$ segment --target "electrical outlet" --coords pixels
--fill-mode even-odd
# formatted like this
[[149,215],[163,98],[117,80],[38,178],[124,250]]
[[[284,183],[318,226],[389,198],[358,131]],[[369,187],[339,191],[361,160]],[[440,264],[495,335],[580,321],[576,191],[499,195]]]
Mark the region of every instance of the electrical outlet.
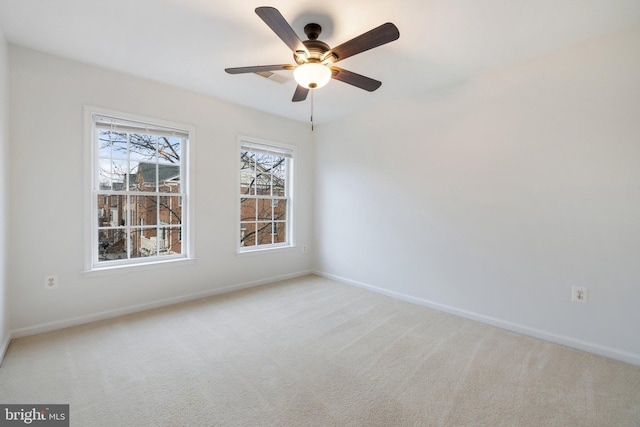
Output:
[[44,276],[44,288],[45,290],[56,289],[58,288],[58,277],[59,276],[55,275]]
[[571,301],[573,302],[588,303],[588,288],[584,287],[574,286],[572,286],[571,290]]
[[305,246],[307,245],[303,246],[303,252],[307,252],[307,246]]

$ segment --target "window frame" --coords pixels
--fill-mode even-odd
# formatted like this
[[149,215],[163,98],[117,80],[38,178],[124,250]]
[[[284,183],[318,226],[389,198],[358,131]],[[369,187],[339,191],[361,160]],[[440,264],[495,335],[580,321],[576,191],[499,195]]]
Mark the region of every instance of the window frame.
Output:
[[[186,261],[192,262],[195,258],[194,249],[194,218],[192,204],[194,166],[193,162],[194,150],[195,130],[193,126],[161,119],[90,106],[84,106],[84,188],[84,217],[85,227],[84,250],[84,273],[111,271],[125,271],[132,268],[146,268]],[[97,132],[95,116],[111,118],[117,121],[139,123],[156,129],[175,130],[187,134],[187,142],[181,145],[180,179],[181,191],[181,216],[180,234],[181,242],[181,254],[159,255],[105,261],[99,261],[99,230],[98,219],[99,209],[96,197],[109,193],[100,189],[98,171],[100,158],[97,145]],[[150,196],[165,197],[157,186],[155,191],[144,194]],[[127,200],[135,195],[128,190],[122,193]],[[137,224],[130,223],[127,227],[133,229],[140,228]],[[162,229],[159,216],[156,230]]]
[[[259,138],[244,136],[238,136],[235,153],[236,159],[236,193],[238,198],[236,204],[236,233],[236,254],[252,254],[277,251],[290,249],[295,247],[295,176],[296,147],[291,145]],[[242,220],[242,210],[241,201],[244,195],[240,192],[242,180],[242,167],[241,152],[251,146],[278,154],[287,153],[285,171],[286,175],[285,188],[285,196],[275,196],[277,200],[286,199],[286,221],[277,221],[277,228],[284,226],[286,242],[247,246],[241,246]],[[255,196],[256,200],[263,199],[274,200],[274,195],[259,197]],[[256,217],[255,222],[260,222]],[[271,231],[267,234],[272,235]]]

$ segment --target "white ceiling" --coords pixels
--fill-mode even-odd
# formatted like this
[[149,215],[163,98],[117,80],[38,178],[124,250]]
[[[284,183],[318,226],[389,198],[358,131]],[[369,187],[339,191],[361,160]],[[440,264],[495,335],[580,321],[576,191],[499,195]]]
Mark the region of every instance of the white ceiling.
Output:
[[228,67],[292,63],[292,53],[253,11],[257,6],[275,6],[304,41],[303,26],[316,21],[324,27],[320,39],[334,47],[385,22],[392,22],[401,30],[399,40],[344,60],[338,66],[383,81],[382,87],[372,94],[335,80],[315,93],[314,109],[316,123],[327,122],[379,104],[410,96],[428,96],[432,90],[587,40],[640,22],[640,0],[325,0],[319,1],[189,0],[0,0],[0,27],[9,42],[72,59],[148,78],[301,121],[309,121],[310,102],[291,103],[295,86],[290,71],[280,72],[291,80],[283,85],[252,74],[230,75],[223,71]]

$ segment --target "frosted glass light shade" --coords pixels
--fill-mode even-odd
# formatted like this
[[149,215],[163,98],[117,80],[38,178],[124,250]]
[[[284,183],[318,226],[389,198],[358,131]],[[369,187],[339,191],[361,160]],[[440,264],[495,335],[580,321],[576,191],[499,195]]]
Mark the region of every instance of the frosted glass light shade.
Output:
[[297,67],[294,71],[294,78],[299,85],[309,89],[316,89],[325,86],[331,78],[331,70],[326,66],[319,63],[306,63]]

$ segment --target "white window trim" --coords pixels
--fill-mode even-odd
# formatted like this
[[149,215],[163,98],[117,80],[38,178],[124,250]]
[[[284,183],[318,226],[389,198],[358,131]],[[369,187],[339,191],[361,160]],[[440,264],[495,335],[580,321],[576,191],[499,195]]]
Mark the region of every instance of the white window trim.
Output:
[[[182,264],[186,262],[191,263],[195,260],[195,218],[192,200],[195,189],[195,146],[196,132],[193,126],[161,119],[116,111],[93,106],[84,105],[84,129],[83,182],[84,256],[84,274],[96,274],[143,270],[168,265]],[[187,235],[187,244],[182,246],[183,255],[161,259],[154,257],[150,259],[140,258],[135,261],[119,264],[99,265],[94,257],[98,242],[94,227],[94,219],[97,214],[97,207],[93,200],[96,160],[93,119],[94,115],[102,115],[119,119],[152,124],[162,127],[182,130],[189,133],[189,142],[184,149],[183,155],[186,159],[187,169],[184,173],[184,191],[186,199],[183,203],[187,208],[184,223],[182,229],[183,240]]]
[[[242,255],[271,253],[275,251],[289,250],[295,247],[296,209],[296,202],[297,196],[295,182],[297,181],[295,164],[296,162],[296,147],[291,145],[254,137],[240,135],[237,139],[236,150],[235,149],[236,166],[235,170],[236,174],[236,217],[235,226],[236,255]],[[288,242],[268,245],[259,245],[247,247],[240,245],[239,233],[241,228],[241,211],[239,190],[241,186],[240,170],[241,166],[240,154],[243,146],[252,144],[259,146],[269,146],[278,147],[291,152],[291,160],[288,165],[288,192],[289,196],[288,213],[288,219],[286,223],[286,231],[288,238]]]

